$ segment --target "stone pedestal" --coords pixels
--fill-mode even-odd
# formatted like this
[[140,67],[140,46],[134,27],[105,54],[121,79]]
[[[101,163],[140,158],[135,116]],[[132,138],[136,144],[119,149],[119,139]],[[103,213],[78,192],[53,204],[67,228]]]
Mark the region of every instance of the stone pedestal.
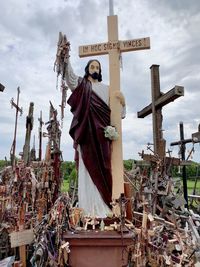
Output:
[[65,241],[69,241],[69,246],[71,251],[69,255],[69,260],[70,266],[75,267],[118,267],[127,266],[128,262],[128,258],[129,246],[135,245],[133,239],[134,235],[130,232],[131,233],[124,233],[122,238],[121,234],[115,231],[96,231],[92,230],[90,231],[81,231],[77,233],[73,233],[69,232],[65,235]]

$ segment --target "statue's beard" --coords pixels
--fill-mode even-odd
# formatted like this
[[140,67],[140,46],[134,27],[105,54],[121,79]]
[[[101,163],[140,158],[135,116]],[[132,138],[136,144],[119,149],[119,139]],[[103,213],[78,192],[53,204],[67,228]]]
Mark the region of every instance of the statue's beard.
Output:
[[93,72],[95,73],[89,74],[94,80],[98,80],[100,75],[96,72]]

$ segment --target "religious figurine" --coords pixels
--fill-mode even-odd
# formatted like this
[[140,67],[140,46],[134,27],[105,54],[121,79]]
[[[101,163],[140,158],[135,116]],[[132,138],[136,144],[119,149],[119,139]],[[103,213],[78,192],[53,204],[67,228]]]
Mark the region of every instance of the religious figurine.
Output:
[[[71,66],[69,58],[69,43],[64,35],[64,41],[59,43],[63,44],[60,49],[58,47],[57,60],[57,68],[61,61],[64,62],[64,68],[61,67],[61,73],[63,78],[66,82],[72,93],[67,102],[71,107],[71,111],[73,114],[73,118],[69,132],[74,141],[74,147],[76,151],[76,159],[78,167],[78,201],[79,207],[83,209],[86,215],[104,218],[111,212],[112,192],[111,156],[111,144],[112,136],[109,138],[105,136],[105,130],[110,124],[109,91],[109,87],[101,82],[102,81],[101,66],[99,61],[95,59],[89,61],[85,68],[85,74],[83,78],[80,77],[75,74]],[[125,118],[125,99],[121,92],[116,92],[115,97],[120,101],[122,108],[122,118]],[[63,53],[64,61],[62,61],[61,57]],[[115,138],[118,134],[114,134]]]

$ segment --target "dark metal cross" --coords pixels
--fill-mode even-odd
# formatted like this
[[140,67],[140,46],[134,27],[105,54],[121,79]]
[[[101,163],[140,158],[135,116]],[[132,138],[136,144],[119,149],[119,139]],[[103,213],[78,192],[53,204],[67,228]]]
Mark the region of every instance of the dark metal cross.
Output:
[[153,133],[154,153],[157,154],[162,160],[165,156],[165,146],[166,142],[163,138],[162,121],[163,117],[162,116],[162,107],[173,101],[177,98],[184,95],[184,87],[180,86],[176,86],[165,94],[160,91],[159,65],[153,65],[150,67],[151,71],[151,87],[152,99],[152,103],[145,107],[145,108],[138,112],[138,118],[143,118],[152,113],[153,123]]
[[14,101],[14,98],[11,99],[11,107],[14,108],[12,107],[16,108],[16,113],[15,124],[14,137],[10,152],[11,162],[12,167],[14,168],[15,164],[15,157],[16,141],[17,126],[18,116],[19,111],[21,116],[22,114],[22,106],[20,109],[19,104],[19,99],[20,89],[18,86],[17,91],[17,105]]
[[[183,122],[180,122],[179,127],[180,125],[180,141],[174,142],[173,142],[169,145],[174,146],[180,145],[180,152],[182,161],[185,161],[185,156],[186,144],[189,143],[198,143],[200,142],[200,138],[198,140],[198,137],[200,137],[200,130],[199,128],[197,133],[193,133],[192,136],[192,138],[186,139],[184,139],[184,129]],[[186,205],[185,205],[188,209],[188,199],[187,182],[186,165],[187,164],[183,164],[182,172],[183,184],[184,198],[186,202]]]
[[[185,152],[186,148],[185,144],[187,143],[191,143],[192,141],[192,139],[184,139],[184,131],[183,122],[180,122],[179,127],[180,125],[180,141],[174,142],[173,142],[169,145],[174,146],[178,145],[180,146],[180,150],[181,158],[184,162],[185,160]],[[182,170],[183,186],[184,196],[186,203],[185,207],[186,206],[188,209],[188,199],[187,182],[186,167],[184,164]]]

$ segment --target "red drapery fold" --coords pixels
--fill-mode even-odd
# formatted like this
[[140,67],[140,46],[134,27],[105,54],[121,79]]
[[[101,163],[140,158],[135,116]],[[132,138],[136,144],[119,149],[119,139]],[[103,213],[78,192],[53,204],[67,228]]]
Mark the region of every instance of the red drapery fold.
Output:
[[90,81],[86,79],[83,79],[77,88],[73,92],[68,101],[68,103],[71,107],[71,111],[74,115],[69,132],[74,141],[74,145],[76,149],[78,143],[80,145],[82,157],[84,163],[94,183],[97,187],[105,203],[106,203],[109,207],[112,199],[112,185],[111,162],[111,143],[109,139],[105,138],[104,133],[104,128],[110,124],[110,109],[106,103],[94,92],[92,90],[92,86]]

